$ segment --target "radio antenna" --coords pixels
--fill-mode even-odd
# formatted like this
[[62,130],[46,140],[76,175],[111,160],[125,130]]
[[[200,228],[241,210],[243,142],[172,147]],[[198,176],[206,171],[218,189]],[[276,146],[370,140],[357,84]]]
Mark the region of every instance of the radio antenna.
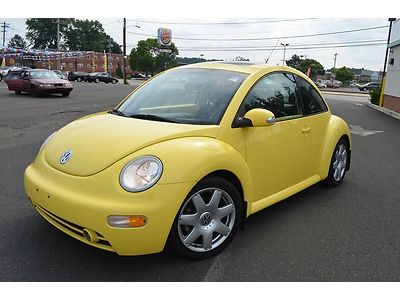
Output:
[[269,56],[266,60],[265,63],[267,64],[270,58],[276,47],[280,40],[281,39],[278,39]]

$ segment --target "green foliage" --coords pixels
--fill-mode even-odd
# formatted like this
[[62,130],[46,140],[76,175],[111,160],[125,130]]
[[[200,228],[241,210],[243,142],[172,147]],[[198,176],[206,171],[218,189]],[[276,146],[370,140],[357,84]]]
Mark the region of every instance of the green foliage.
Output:
[[377,88],[369,92],[371,99],[372,100],[370,100],[372,104],[379,105],[379,103],[381,92],[381,88]]
[[324,67],[317,61],[313,59],[306,59],[301,62],[299,67],[298,70],[302,71],[300,72],[306,73],[309,67],[310,69],[311,67],[311,75],[324,75],[325,73]]
[[157,39],[150,39],[139,41],[137,47],[133,48],[129,56],[129,63],[132,70],[136,70],[148,73],[152,75],[167,68],[177,66],[177,62],[176,57],[178,54],[178,50],[173,43],[170,47],[172,53],[159,53]]
[[25,49],[26,47],[27,49],[27,43],[20,35],[16,34],[12,37],[8,44],[8,47],[21,48]]
[[[26,37],[30,42],[33,48],[38,49],[57,49],[57,18],[31,18],[26,20],[27,30]],[[72,24],[73,19],[60,19],[60,45],[64,45],[63,40],[64,42],[66,32],[68,27]]]
[[344,67],[338,69],[334,69],[333,71],[335,74],[335,79],[340,81],[344,83],[348,83],[349,81],[353,79],[354,74],[348,69],[344,66]]
[[[113,53],[122,54],[121,47],[110,36],[106,34],[102,25],[98,20],[60,19],[60,44],[61,48],[72,50],[93,51],[101,52],[105,51],[109,52],[111,47],[111,52]],[[33,46],[33,48],[40,49],[57,49],[57,19],[41,18],[38,19],[32,18],[26,20],[27,28],[27,32],[26,36]]]
[[301,59],[298,55],[294,54],[295,55],[292,55],[291,59],[286,61],[287,66],[297,69],[300,69],[300,66],[303,61],[303,59]]
[[324,75],[325,71],[323,66],[317,61],[313,59],[301,59],[298,55],[294,54],[291,58],[291,59],[286,61],[287,66],[293,67],[294,68],[304,73],[306,73],[309,67],[310,69],[311,67],[311,75],[309,76]]

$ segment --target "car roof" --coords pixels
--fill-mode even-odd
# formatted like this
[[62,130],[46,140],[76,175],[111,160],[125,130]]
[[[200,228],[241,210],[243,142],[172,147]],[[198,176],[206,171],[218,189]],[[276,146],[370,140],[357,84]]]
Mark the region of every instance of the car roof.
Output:
[[301,73],[303,76],[304,74],[292,68],[284,66],[278,65],[259,64],[248,62],[207,62],[203,63],[199,63],[187,65],[180,68],[205,68],[225,70],[230,71],[246,73],[251,74],[256,73],[260,71],[270,71],[268,72],[277,71],[289,71],[296,74]]

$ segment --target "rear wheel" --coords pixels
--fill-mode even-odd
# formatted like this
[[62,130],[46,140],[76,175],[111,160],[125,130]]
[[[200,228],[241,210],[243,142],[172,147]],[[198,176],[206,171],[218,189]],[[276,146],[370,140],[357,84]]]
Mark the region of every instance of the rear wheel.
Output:
[[70,92],[64,92],[60,94],[64,97],[68,97],[70,94]]
[[116,84],[117,82],[117,80],[113,79],[112,82],[112,84]]
[[95,81],[97,83],[99,83],[99,78],[96,78]]
[[82,80],[82,78],[78,77],[77,80],[79,82],[83,81]]
[[328,177],[326,178],[325,183],[332,186],[336,186],[340,185],[344,178],[346,173],[347,165],[349,162],[349,147],[347,141],[342,137],[337,144],[334,151],[331,161],[330,166]]
[[17,91],[16,89],[15,93],[16,95],[20,95],[21,93],[21,91]]
[[193,188],[183,203],[175,219],[168,241],[170,247],[179,254],[192,259],[201,259],[213,256],[220,252],[230,243],[237,231],[243,216],[243,207],[241,202],[241,198],[235,187],[225,179],[218,177],[210,177],[203,180]]

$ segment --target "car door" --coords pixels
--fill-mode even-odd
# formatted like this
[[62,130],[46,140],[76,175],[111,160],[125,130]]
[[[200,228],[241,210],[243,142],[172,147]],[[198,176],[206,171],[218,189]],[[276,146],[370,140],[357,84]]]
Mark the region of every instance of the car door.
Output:
[[297,81],[301,91],[305,117],[305,119],[310,127],[311,148],[310,157],[310,166],[312,169],[312,174],[317,174],[318,166],[320,160],[322,144],[325,138],[326,131],[329,124],[331,115],[328,108],[321,95],[311,84],[301,77],[296,77]]
[[311,140],[309,136],[310,128],[304,117],[300,101],[301,97],[294,75],[288,73],[277,72],[265,76],[254,85],[247,95],[240,109],[239,116],[254,108],[261,108],[269,110],[275,114],[276,124],[265,127],[252,127],[244,128],[244,132],[246,148],[246,159],[252,175],[254,197],[256,201],[284,190],[310,177],[311,173],[309,164],[310,158]]
[[8,84],[9,90],[18,91],[22,91],[23,89],[23,74],[26,72],[23,72],[16,76],[12,76],[10,80],[9,80],[7,84]]
[[23,80],[22,81],[22,91],[26,92],[30,92],[31,90],[31,86],[32,84],[30,76],[30,72],[29,71],[25,71],[22,76]]

